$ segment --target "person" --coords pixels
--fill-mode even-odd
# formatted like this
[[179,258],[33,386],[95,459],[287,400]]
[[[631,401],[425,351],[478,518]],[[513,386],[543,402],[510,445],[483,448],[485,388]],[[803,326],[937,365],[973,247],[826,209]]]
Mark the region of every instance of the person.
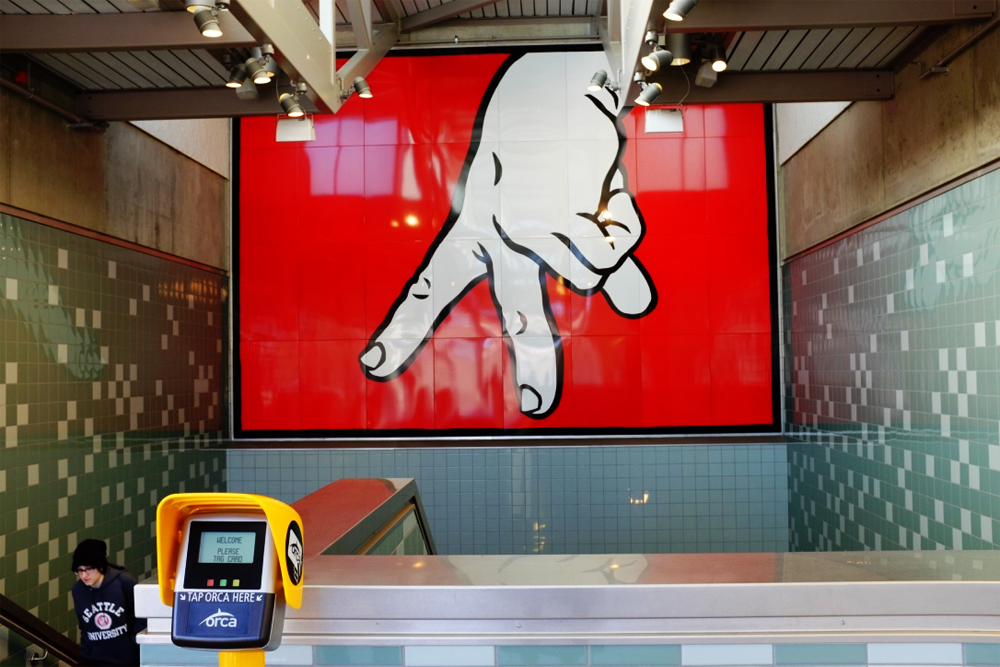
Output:
[[90,665],[140,665],[140,654],[135,635],[146,627],[146,620],[135,618],[134,589],[136,581],[123,567],[109,563],[107,559],[107,544],[102,540],[84,539],[73,553],[72,570],[80,579],[73,585],[72,594],[80,629],[81,660]]

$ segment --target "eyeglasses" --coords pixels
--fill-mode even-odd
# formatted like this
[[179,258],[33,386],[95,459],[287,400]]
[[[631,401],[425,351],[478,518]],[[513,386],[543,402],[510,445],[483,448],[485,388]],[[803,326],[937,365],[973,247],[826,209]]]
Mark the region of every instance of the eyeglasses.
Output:
[[78,575],[82,575],[91,572],[99,568],[83,566],[72,570]]

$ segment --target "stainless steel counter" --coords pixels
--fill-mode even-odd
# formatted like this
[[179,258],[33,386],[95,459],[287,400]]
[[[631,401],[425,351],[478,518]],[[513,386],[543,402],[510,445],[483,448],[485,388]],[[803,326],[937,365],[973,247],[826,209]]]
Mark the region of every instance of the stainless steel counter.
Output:
[[[855,552],[767,554],[452,556],[315,556],[306,560],[304,608],[287,610],[282,643],[315,645],[509,644],[576,644],[641,643],[653,640],[689,643],[755,642],[924,641],[1000,641],[1000,552]],[[170,643],[170,608],[161,604],[155,580],[137,586],[137,613],[150,619],[144,643]]]

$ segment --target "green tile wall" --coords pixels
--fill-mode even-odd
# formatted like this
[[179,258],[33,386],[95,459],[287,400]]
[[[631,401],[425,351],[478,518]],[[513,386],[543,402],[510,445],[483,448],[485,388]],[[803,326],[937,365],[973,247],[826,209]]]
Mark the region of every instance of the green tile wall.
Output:
[[223,276],[4,214],[0,218],[0,546],[0,592],[74,639],[78,636],[69,590],[76,579],[70,572],[71,554],[78,541],[92,536],[109,542],[109,559],[125,566],[140,579],[150,575],[155,564],[155,509],[160,498],[177,491],[224,490],[225,456],[209,448],[219,441],[223,412],[223,360],[225,284]]
[[230,450],[227,465],[229,490],[268,495],[290,503],[335,480],[354,477],[411,477],[416,479],[435,544],[441,554],[776,552],[788,551],[788,480],[785,444],[738,444],[577,447],[417,448],[374,450]]
[[1000,264],[1000,171],[995,170],[788,264],[783,268],[784,428],[796,443],[789,447],[791,546],[793,550],[938,549],[987,549],[1000,547]]

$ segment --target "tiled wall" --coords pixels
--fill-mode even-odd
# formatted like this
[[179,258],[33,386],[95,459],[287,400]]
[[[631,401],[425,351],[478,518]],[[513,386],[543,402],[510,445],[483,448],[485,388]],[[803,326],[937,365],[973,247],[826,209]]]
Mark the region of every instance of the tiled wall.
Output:
[[79,540],[92,537],[109,542],[109,559],[125,566],[140,580],[154,568],[156,504],[163,496],[177,491],[224,490],[224,455],[204,448],[218,442],[224,403],[222,393],[225,281],[222,276],[23,219],[3,214],[0,218],[0,496],[0,592],[74,639],[77,632],[70,591],[76,577],[70,573],[71,554]]
[[[671,666],[796,667],[810,665],[842,665],[856,667],[933,665],[937,667],[1000,666],[1000,643],[903,643],[751,644],[726,644],[575,645],[427,646],[313,646],[283,645],[274,654],[266,654],[265,659],[269,664],[392,667],[455,667],[602,666],[629,667]],[[143,650],[143,665],[217,665],[217,654],[181,649],[171,646],[145,646]]]
[[994,170],[784,266],[785,392],[784,417],[787,432],[797,442],[789,447],[792,549],[804,551],[842,549],[987,549],[1000,547],[1000,189],[1000,170]]
[[266,494],[289,503],[341,477],[415,477],[439,553],[445,554],[760,552],[788,551],[787,461],[783,444],[653,446],[455,448],[376,450],[231,450],[228,458],[229,490]]

